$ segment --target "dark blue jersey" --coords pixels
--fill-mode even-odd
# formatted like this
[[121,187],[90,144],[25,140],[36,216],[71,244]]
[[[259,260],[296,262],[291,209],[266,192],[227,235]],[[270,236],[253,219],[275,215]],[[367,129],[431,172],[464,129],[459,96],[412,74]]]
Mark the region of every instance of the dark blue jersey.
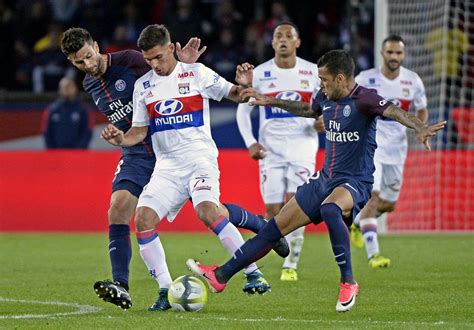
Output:
[[362,182],[373,183],[373,173],[375,169],[373,161],[374,152],[377,146],[375,138],[376,130],[376,117],[381,116],[384,110],[391,104],[373,91],[356,84],[349,95],[336,101],[328,100],[321,89],[313,99],[312,108],[318,116],[322,114],[326,131],[326,157],[323,171],[329,180],[344,177],[351,177]]
[[[84,78],[83,85],[86,92],[92,97],[94,102],[99,109],[109,120],[113,124],[118,128],[125,132],[129,130],[132,124],[133,110],[133,106],[132,102],[134,85],[136,80],[150,70],[150,69],[140,52],[133,50],[126,50],[107,54],[108,58],[108,66],[104,75],[98,78],[88,75]],[[154,157],[149,132],[144,141],[132,147],[123,147],[121,152],[125,155],[134,154],[145,154]]]

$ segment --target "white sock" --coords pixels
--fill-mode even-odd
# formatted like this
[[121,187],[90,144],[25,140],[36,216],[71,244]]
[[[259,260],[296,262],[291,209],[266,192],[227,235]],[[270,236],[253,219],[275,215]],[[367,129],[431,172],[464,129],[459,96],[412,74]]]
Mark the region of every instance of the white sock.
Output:
[[305,227],[303,226],[288,234],[284,237],[287,241],[290,248],[290,254],[286,257],[284,261],[283,268],[288,268],[297,269],[297,264],[299,260],[304,240],[304,233]]
[[[235,251],[245,243],[240,233],[236,227],[225,217],[221,216],[210,228],[217,235],[221,242],[221,243],[231,256],[234,256]],[[253,263],[244,268],[244,273],[248,274],[258,269],[257,264]]]
[[362,233],[364,238],[366,251],[369,259],[375,255],[380,253],[378,240],[377,229],[377,222],[376,218],[366,218],[360,220],[360,229]]
[[172,282],[172,279],[170,275],[166,261],[165,253],[158,235],[152,230],[136,233],[140,250],[140,254],[148,269],[150,274],[157,282],[160,288],[168,288]]

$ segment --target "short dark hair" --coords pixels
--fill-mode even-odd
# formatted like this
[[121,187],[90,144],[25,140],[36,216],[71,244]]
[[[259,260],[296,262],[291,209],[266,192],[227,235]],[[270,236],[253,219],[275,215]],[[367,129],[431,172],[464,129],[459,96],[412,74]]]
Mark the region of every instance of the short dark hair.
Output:
[[146,51],[158,45],[162,46],[170,42],[170,35],[168,30],[165,25],[153,24],[154,25],[149,25],[143,29],[141,33],[137,42],[137,45],[140,50]]
[[61,49],[63,53],[67,56],[74,53],[78,51],[83,47],[85,43],[92,45],[93,41],[92,37],[88,31],[82,28],[70,28],[64,32],[61,39]]
[[300,35],[298,27],[293,22],[289,21],[283,21],[279,23],[275,26],[275,27],[273,31],[274,31],[280,26],[285,25],[289,25],[293,27],[297,33],[298,37]]
[[317,64],[319,68],[324,67],[328,70],[331,75],[335,76],[341,73],[347,77],[350,78],[354,76],[354,72],[355,66],[354,61],[350,54],[343,50],[332,50],[329,51],[319,58]]
[[389,42],[402,42],[404,45],[405,43],[402,37],[398,35],[392,34],[384,39],[382,43],[382,49],[386,43]]

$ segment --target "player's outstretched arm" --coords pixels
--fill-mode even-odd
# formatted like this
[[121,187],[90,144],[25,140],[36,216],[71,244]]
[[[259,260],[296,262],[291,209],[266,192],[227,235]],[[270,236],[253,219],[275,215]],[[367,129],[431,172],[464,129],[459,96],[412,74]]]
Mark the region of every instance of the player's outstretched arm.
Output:
[[203,46],[200,50],[199,48],[201,43],[201,39],[196,37],[192,37],[187,43],[183,49],[178,41],[176,44],[176,54],[179,60],[180,61],[186,63],[195,63],[199,58],[203,54],[207,48],[207,46]]
[[111,144],[117,146],[122,146],[127,147],[132,146],[144,140],[146,136],[148,130],[148,126],[142,127],[132,127],[128,130],[126,134],[121,130],[117,128],[112,124],[108,124],[106,128],[105,127],[101,133],[101,138],[102,138]]
[[283,100],[262,94],[257,93],[253,88],[246,88],[241,92],[241,96],[246,99],[251,98],[255,98],[248,105],[255,106],[264,106],[268,105],[280,108],[285,110],[297,116],[315,118],[316,114],[311,108],[309,103],[295,101]]
[[415,130],[418,140],[424,145],[427,150],[431,150],[429,143],[429,138],[437,134],[436,132],[444,128],[446,124],[446,121],[443,121],[430,126],[425,124],[418,118],[414,115],[400,109],[394,105],[391,105],[385,109],[383,113],[383,116],[394,120],[409,128],[411,128]]

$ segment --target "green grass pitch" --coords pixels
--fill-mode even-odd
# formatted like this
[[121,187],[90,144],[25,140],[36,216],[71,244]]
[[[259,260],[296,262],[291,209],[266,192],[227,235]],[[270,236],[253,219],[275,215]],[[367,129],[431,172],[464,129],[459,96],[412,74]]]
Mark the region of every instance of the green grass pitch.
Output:
[[[241,274],[235,276],[222,294],[209,294],[208,302],[202,311],[196,313],[160,312],[147,312],[147,308],[157,296],[157,283],[148,276],[146,268],[139,255],[137,245],[133,240],[134,253],[131,266],[131,292],[134,307],[125,312],[115,306],[99,300],[91,288],[96,280],[110,278],[110,268],[107,252],[107,234],[16,234],[2,233],[0,237],[0,328],[162,328],[166,329],[187,328],[199,329],[226,328],[410,328],[453,328],[457,329],[474,328],[474,235],[413,235],[380,237],[383,253],[392,259],[393,265],[387,269],[373,270],[368,267],[364,250],[352,249],[354,271],[361,288],[355,307],[350,312],[339,314],[335,312],[339,277],[327,235],[307,234],[298,270],[299,280],[294,283],[282,283],[279,278],[282,261],[273,251],[258,263],[272,287],[272,292],[263,296],[246,296],[240,291],[245,282]],[[226,261],[227,257],[218,240],[211,234],[183,234],[161,233],[161,238],[167,254],[167,260],[173,278],[189,273],[185,265],[186,258],[195,258],[205,263]]]

